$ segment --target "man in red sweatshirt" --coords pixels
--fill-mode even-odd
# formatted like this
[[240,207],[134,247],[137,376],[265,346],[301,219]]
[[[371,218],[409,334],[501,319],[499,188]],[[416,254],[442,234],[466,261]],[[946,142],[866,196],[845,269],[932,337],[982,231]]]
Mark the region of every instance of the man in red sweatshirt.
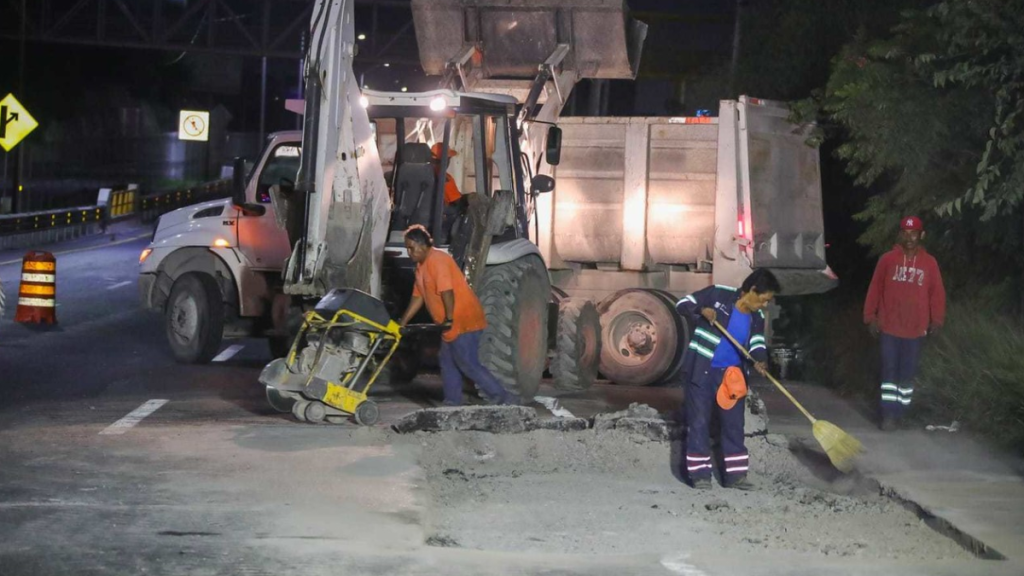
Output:
[[864,321],[869,327],[873,335],[881,335],[882,378],[881,391],[881,429],[887,431],[895,430],[912,401],[913,387],[922,341],[925,336],[941,328],[945,319],[945,292],[937,262],[920,244],[925,235],[921,220],[913,216],[903,218],[897,244],[879,259],[868,292],[864,308]]

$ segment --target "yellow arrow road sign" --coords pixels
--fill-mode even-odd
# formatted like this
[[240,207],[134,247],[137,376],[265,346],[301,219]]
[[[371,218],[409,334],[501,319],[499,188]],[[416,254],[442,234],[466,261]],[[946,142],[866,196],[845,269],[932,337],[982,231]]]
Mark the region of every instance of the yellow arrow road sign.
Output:
[[26,136],[39,125],[36,121],[12,94],[8,94],[0,103],[0,145],[6,151],[10,151]]

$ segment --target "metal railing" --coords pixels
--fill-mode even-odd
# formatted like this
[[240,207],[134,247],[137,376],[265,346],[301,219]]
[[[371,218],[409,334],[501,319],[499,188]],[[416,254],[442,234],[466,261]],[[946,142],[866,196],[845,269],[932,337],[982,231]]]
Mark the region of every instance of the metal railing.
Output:
[[155,221],[160,215],[179,208],[205,201],[230,196],[230,180],[219,180],[202,185],[144,196],[134,187],[117,188],[100,195],[100,200],[97,205],[0,216],[0,249],[68,240],[105,230],[110,222],[124,219],[137,218],[146,223]]
[[63,241],[94,233],[105,228],[106,216],[106,208],[102,206],[86,206],[67,209],[53,210],[22,214],[9,215],[0,217],[0,249]]
[[160,215],[179,208],[206,201],[230,196],[230,180],[219,180],[199,186],[152,195],[139,197],[136,211],[142,222],[151,222],[157,219]]

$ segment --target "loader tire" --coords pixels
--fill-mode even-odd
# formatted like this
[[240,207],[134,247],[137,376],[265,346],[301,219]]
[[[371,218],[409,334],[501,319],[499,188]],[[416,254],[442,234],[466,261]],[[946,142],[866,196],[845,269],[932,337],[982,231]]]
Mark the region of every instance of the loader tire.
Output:
[[487,267],[477,291],[485,312],[488,325],[481,340],[479,355],[481,363],[491,371],[508,391],[518,395],[528,403],[537,392],[547,359],[547,346],[548,300],[550,292],[550,283],[547,271],[541,259],[533,254],[508,263]]
[[165,310],[165,331],[174,356],[179,363],[190,364],[208,363],[217,353],[223,339],[224,309],[222,296],[214,279],[206,274],[189,273],[180,277],[174,282]]
[[594,303],[585,299],[570,299],[562,300],[559,309],[555,353],[550,368],[555,387],[560,390],[578,391],[588,389],[597,380],[601,349],[601,331],[600,316]]

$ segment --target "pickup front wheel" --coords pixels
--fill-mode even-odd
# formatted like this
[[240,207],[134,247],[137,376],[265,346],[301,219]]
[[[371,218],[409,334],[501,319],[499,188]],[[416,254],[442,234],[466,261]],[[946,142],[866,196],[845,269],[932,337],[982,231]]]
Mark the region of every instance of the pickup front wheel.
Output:
[[192,364],[209,362],[219,350],[223,336],[224,308],[220,290],[212,278],[204,274],[186,274],[177,279],[172,287],[165,311],[165,327],[168,340],[175,358],[179,363]]

